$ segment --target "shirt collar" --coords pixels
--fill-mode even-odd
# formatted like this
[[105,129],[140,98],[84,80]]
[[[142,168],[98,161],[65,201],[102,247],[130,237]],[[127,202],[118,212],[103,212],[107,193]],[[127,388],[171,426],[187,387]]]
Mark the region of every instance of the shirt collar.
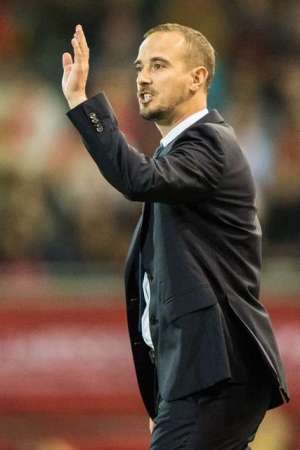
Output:
[[192,114],[185,119],[179,123],[167,133],[167,135],[160,140],[160,144],[164,147],[165,147],[171,142],[180,134],[185,130],[203,117],[208,113],[208,109],[206,108],[202,110]]

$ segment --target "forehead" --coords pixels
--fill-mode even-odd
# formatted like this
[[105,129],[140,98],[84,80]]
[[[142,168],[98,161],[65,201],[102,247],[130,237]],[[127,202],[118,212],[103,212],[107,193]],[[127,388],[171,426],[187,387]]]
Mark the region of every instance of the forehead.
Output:
[[184,37],[180,32],[155,32],[147,37],[140,45],[137,60],[146,61],[154,57],[161,57],[166,58],[170,60],[182,59],[185,55],[186,51],[186,42]]

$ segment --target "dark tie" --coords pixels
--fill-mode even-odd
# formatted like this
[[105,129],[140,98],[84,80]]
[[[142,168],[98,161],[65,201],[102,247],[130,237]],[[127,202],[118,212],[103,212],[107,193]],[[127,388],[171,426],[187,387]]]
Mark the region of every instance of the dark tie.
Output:
[[[142,218],[142,222],[140,234],[141,238],[140,239],[139,264],[139,287],[140,297],[139,320],[139,330],[141,333],[141,320],[146,304],[144,296],[143,287],[143,280],[145,271],[144,270],[142,262],[142,255],[141,251],[145,240],[149,222],[152,206],[151,202],[145,202],[143,207]],[[157,158],[165,147],[161,144],[155,151],[152,158]]]

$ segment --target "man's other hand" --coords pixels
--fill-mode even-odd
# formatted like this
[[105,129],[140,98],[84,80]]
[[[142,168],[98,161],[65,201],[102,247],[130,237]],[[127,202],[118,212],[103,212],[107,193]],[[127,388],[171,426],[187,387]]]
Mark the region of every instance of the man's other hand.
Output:
[[81,25],[77,25],[75,31],[73,38],[71,42],[74,52],[74,61],[70,53],[64,53],[62,59],[64,74],[63,72],[62,85],[62,89],[71,109],[73,108],[87,99],[86,94],[86,86],[89,68],[89,50],[85,36]]

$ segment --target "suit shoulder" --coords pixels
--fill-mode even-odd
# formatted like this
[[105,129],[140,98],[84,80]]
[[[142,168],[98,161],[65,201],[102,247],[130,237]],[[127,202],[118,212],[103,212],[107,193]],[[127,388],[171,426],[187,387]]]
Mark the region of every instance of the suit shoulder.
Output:
[[244,160],[245,158],[244,154],[239,144],[238,139],[232,126],[225,122],[221,123],[214,123],[206,122],[208,123],[199,124],[199,130],[200,134],[210,140],[215,142],[224,154],[226,159],[232,157],[236,157],[240,158]]
[[220,137],[218,131],[217,124],[206,123],[202,123],[196,122],[182,133],[174,142],[172,146],[173,148],[177,148],[183,145],[203,145],[209,148],[214,151],[215,150],[221,151],[221,145]]
[[218,141],[221,146],[225,138],[226,141],[230,141],[237,144],[237,138],[233,128],[227,122],[220,123],[204,122],[206,123],[201,123],[197,126],[201,135],[208,137],[206,138],[214,139]]
[[208,122],[199,122],[190,128],[190,135],[194,137],[194,139],[202,139],[207,143],[207,147],[211,149],[215,155],[219,155],[223,162],[223,174],[226,179],[227,176],[234,180],[234,173],[242,173],[244,180],[248,179],[253,185],[253,178],[249,164],[240,145],[239,144],[238,139],[232,126],[225,122],[218,123]]
[[200,144],[204,144],[208,146],[213,150],[223,153],[225,148],[231,143],[233,145],[238,145],[237,140],[235,133],[233,129],[230,125],[225,122],[218,123],[210,122],[206,122],[198,121],[183,132],[174,142],[174,147],[178,147],[178,145],[189,142],[194,142]]

